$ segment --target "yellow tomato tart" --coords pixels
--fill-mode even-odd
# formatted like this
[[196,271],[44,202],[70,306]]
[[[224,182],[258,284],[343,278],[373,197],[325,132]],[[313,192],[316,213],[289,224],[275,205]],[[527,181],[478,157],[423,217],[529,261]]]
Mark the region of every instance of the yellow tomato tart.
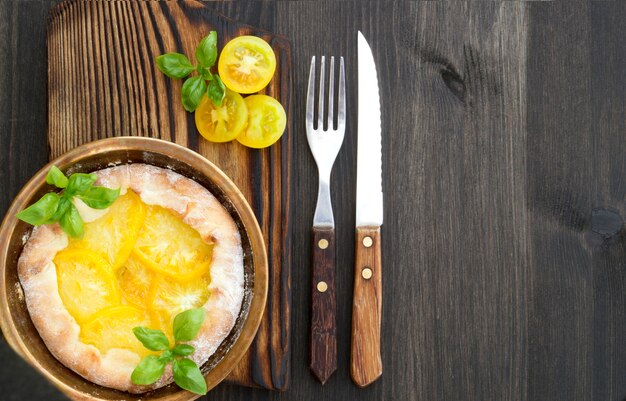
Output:
[[199,366],[206,362],[232,330],[241,308],[244,291],[243,254],[240,235],[233,219],[218,200],[203,186],[173,171],[145,164],[127,164],[97,171],[96,185],[111,188],[120,188],[120,195],[111,206],[103,210],[91,209],[79,200],[73,200],[85,224],[83,238],[69,238],[57,223],[35,227],[26,243],[18,263],[18,273],[32,321],[51,353],[63,364],[88,380],[100,385],[137,394],[172,383],[171,365],[157,382],[147,387],[131,383],[131,373],[143,357],[151,354],[133,334],[133,328],[141,326],[162,330],[173,345],[172,320],[178,313],[191,308],[204,308],[206,317],[197,337],[189,342],[196,350],[190,357]]

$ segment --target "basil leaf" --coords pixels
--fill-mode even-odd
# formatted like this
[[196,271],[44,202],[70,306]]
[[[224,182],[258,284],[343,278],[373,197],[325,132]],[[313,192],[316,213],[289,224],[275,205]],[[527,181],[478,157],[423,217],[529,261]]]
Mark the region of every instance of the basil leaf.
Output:
[[165,350],[158,358],[166,363],[168,363],[174,360],[174,355],[172,350]]
[[202,39],[196,49],[196,58],[200,65],[204,67],[209,68],[213,66],[217,58],[217,35],[216,31],[211,31],[206,37]]
[[183,84],[181,94],[182,103],[185,109],[190,112],[194,111],[197,107],[200,101],[206,90],[206,84],[204,80],[201,76],[194,76],[187,79]]
[[81,194],[88,190],[93,184],[97,178],[97,174],[91,174],[75,173],[70,176],[68,184],[66,190],[69,195]]
[[48,184],[56,186],[58,188],[66,188],[68,184],[68,179],[62,171],[55,166],[52,166],[48,173],[46,177],[46,181]]
[[56,211],[49,220],[46,224],[48,223],[52,223],[60,220],[62,216],[66,213],[70,206],[71,202],[70,198],[64,194],[60,197],[60,198],[58,206]]
[[111,189],[103,187],[91,187],[83,194],[77,196],[90,207],[96,209],[104,209],[108,207],[118,198],[120,193],[120,189]]
[[133,371],[131,375],[131,380],[134,384],[141,385],[148,385],[157,381],[163,374],[167,362],[161,360],[155,355],[150,355],[143,358]]
[[64,232],[71,237],[75,238],[79,238],[83,236],[84,230],[84,226],[83,221],[79,213],[77,208],[70,202],[69,208],[63,215],[60,220],[60,225]]
[[177,344],[172,350],[173,355],[180,356],[187,356],[192,354],[195,350],[196,349],[192,346],[187,344]]
[[174,339],[179,342],[190,341],[196,337],[200,329],[205,318],[205,310],[201,308],[194,309],[190,309],[180,313],[174,318],[173,327]]
[[175,360],[173,364],[173,374],[176,384],[180,387],[184,389],[200,395],[203,395],[207,393],[207,389],[206,382],[197,365],[191,360],[187,358],[182,358],[184,359]]
[[193,66],[185,55],[178,53],[167,53],[156,57],[156,63],[160,71],[170,78],[180,79],[185,77],[191,73],[194,69]]
[[197,70],[200,75],[201,76],[206,80],[208,81],[212,79],[213,76],[209,70],[209,69],[199,66]]
[[216,106],[221,106],[224,98],[225,98],[225,86],[218,74],[214,74],[212,79],[209,83],[207,91],[207,95],[212,101]]
[[16,214],[17,218],[29,224],[37,226],[48,222],[55,213],[58,207],[60,196],[56,193],[52,192],[46,194],[34,204]]
[[160,351],[165,350],[169,348],[169,342],[167,338],[164,333],[160,330],[156,330],[145,327],[136,327],[132,329],[135,336],[144,346],[146,348],[153,351]]

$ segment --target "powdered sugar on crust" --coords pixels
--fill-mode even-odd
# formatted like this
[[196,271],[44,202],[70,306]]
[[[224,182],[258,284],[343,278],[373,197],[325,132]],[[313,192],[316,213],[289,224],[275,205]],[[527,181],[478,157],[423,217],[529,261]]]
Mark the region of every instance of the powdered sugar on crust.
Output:
[[[192,358],[199,366],[207,361],[231,331],[241,308],[244,292],[243,254],[240,235],[234,221],[217,199],[206,189],[194,181],[170,170],[144,164],[127,164],[108,168],[95,172],[98,176],[97,185],[121,189],[123,194],[129,188],[138,194],[146,204],[162,206],[177,214],[183,221],[198,232],[206,243],[213,243],[213,259],[211,265],[211,281],[209,288],[211,295],[205,305],[206,318],[198,337],[190,343],[197,349]],[[169,367],[158,382],[150,386],[136,386],[130,380],[130,374],[140,359],[139,354],[123,349],[112,349],[103,355],[97,348],[79,341],[80,327],[66,309],[59,295],[54,257],[57,252],[67,247],[69,240],[58,224],[36,227],[27,242],[18,263],[18,273],[24,292],[26,303],[35,326],[52,354],[64,364],[87,379],[100,385],[134,393],[140,393],[166,385],[172,381],[172,373]]]

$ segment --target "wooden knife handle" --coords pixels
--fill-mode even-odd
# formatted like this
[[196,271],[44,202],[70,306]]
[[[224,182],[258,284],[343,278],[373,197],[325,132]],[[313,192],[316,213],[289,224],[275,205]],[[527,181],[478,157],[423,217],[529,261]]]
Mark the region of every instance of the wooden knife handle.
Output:
[[334,228],[319,228],[313,227],[312,291],[312,308],[311,331],[310,364],[311,370],[323,385],[336,369],[337,365],[336,318],[335,269],[335,233]]
[[378,379],[382,373],[382,363],[380,349],[381,317],[382,309],[381,241],[380,227],[356,227],[354,299],[352,318],[351,374],[356,385],[363,388]]

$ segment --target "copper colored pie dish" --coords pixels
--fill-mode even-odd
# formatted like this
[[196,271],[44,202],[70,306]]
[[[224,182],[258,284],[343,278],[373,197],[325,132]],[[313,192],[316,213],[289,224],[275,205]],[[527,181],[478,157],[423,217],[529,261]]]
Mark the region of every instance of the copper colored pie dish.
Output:
[[191,400],[199,396],[180,389],[174,384],[146,393],[137,395],[99,386],[86,380],[59,362],[49,351],[31,321],[17,274],[17,262],[23,248],[24,238],[33,227],[15,218],[15,214],[34,202],[52,188],[44,181],[48,170],[52,164],[69,173],[94,171],[117,164],[134,163],[145,163],[164,168],[168,168],[199,183],[209,190],[222,204],[232,217],[240,233],[244,252],[244,299],[235,326],[218,349],[201,368],[206,380],[208,389],[215,387],[232,371],[248,349],[258,329],[266,302],[268,283],[268,264],[264,241],[254,213],[237,187],[222,171],[206,159],[195,152],[170,142],[151,138],[135,137],[116,137],[93,142],[80,146],[54,160],[38,172],[22,189],[8,210],[0,228],[0,326],[7,341],[14,350],[71,399],[82,400]]

